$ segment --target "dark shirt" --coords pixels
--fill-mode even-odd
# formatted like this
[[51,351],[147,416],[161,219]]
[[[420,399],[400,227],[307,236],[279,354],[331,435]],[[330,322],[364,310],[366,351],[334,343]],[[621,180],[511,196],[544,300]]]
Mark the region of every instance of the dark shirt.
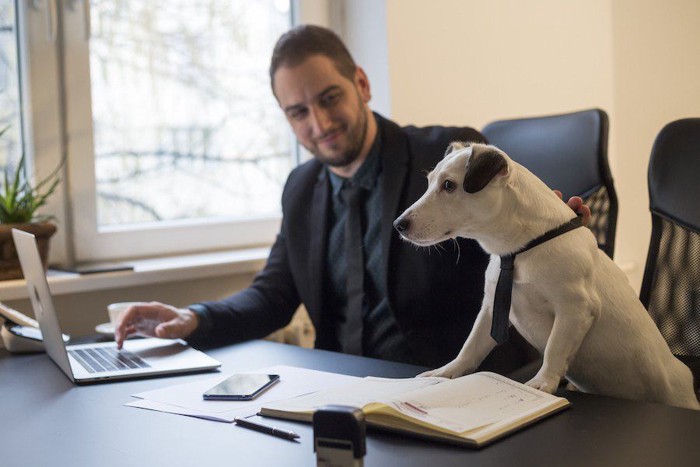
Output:
[[324,280],[326,294],[325,307],[328,312],[326,319],[327,329],[334,333],[337,349],[341,348],[340,344],[347,312],[346,279],[346,261],[338,261],[339,255],[345,255],[344,236],[347,213],[347,208],[342,196],[343,187],[349,183],[356,184],[365,189],[361,211],[362,218],[365,271],[363,314],[363,355],[387,360],[410,361],[410,350],[389,308],[386,291],[386,275],[382,261],[381,232],[382,207],[383,203],[381,138],[378,132],[366,160],[351,179],[342,178],[325,167],[331,186],[332,212],[330,218],[328,249],[326,257],[326,274]]

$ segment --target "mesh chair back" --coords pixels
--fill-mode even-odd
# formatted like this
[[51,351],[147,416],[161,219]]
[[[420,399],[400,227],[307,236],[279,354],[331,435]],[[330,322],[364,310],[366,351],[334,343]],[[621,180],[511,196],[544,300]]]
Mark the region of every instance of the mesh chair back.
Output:
[[490,123],[482,131],[487,140],[507,153],[511,158],[524,166],[540,178],[550,187],[562,191],[565,200],[572,196],[580,196],[591,209],[592,217],[589,227],[595,235],[599,245],[609,256],[613,257],[618,207],[617,198],[607,158],[608,130],[608,116],[600,108],[571,113],[543,117],[503,120]]
[[689,364],[696,374],[693,364],[700,355],[700,118],[677,120],[663,128],[655,140],[650,159],[648,176],[652,231],[640,298],[659,328],[674,354]]

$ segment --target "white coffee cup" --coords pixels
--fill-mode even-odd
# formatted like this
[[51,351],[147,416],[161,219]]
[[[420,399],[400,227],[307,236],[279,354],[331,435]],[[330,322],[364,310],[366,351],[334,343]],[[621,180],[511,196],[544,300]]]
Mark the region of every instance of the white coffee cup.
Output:
[[116,325],[119,315],[130,307],[136,305],[142,304],[144,302],[119,302],[110,304],[107,306],[110,323],[113,327]]

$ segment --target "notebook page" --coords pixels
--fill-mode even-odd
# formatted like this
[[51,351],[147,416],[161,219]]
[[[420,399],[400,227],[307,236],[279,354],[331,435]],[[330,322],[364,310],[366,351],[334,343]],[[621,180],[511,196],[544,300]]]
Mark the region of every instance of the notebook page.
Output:
[[412,419],[456,433],[463,433],[493,423],[516,418],[534,412],[550,405],[561,398],[539,391],[491,373],[477,373],[407,393],[398,398],[394,398],[387,405],[396,411]]

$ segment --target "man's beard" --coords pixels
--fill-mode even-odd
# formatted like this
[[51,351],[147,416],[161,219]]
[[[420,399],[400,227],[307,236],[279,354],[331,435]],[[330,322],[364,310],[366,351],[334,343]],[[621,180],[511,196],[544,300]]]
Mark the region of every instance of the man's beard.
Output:
[[[368,121],[367,114],[360,105],[359,119],[356,125],[352,128],[352,132],[347,135],[348,139],[348,147],[340,154],[336,156],[330,156],[323,154],[321,150],[318,146],[310,147],[305,148],[314,155],[317,160],[332,167],[342,167],[347,166],[354,162],[359,156],[363,147],[368,130]],[[358,96],[358,102],[361,102],[359,94]]]

